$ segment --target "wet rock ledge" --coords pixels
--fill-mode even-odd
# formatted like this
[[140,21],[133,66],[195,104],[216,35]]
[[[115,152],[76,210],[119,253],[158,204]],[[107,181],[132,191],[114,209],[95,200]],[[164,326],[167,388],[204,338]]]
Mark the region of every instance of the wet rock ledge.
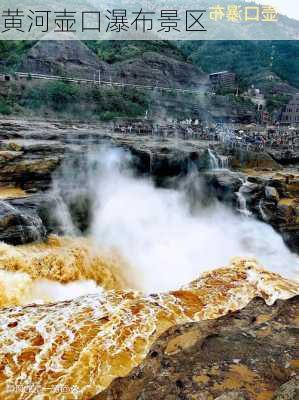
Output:
[[146,359],[126,377],[114,380],[108,389],[93,398],[93,400],[238,400],[299,400],[299,379],[298,375],[299,361],[298,343],[299,339],[299,297],[284,301],[278,301],[272,306],[267,306],[262,299],[256,298],[245,308],[216,320],[187,324],[169,329],[152,347]]

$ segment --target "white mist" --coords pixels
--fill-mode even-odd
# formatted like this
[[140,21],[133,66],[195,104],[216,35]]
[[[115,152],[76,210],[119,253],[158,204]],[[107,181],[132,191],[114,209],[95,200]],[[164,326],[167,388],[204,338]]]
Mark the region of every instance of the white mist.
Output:
[[180,191],[156,188],[150,180],[135,178],[125,167],[127,154],[119,150],[106,150],[98,155],[101,167],[94,186],[96,191],[92,235],[100,247],[106,247],[120,252],[127,260],[132,269],[127,271],[128,279],[137,287],[146,292],[155,292],[178,288],[182,285],[198,277],[201,272],[226,265],[234,257],[255,257],[265,268],[292,278],[298,270],[299,258],[288,250],[281,237],[269,226],[254,219],[237,215],[221,204],[216,204],[197,210],[196,214],[191,213],[184,193]]

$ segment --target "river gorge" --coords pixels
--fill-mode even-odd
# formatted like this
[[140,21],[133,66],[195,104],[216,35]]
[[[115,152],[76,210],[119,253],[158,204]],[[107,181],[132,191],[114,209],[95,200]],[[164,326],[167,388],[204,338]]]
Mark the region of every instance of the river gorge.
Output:
[[[297,164],[280,165],[278,158],[268,153],[226,149],[218,142],[116,134],[104,126],[4,119],[0,121],[0,241],[0,399],[147,399],[250,400],[285,399],[278,394],[289,381],[292,386],[298,364],[296,344],[298,327],[299,221],[299,177]],[[233,397],[221,397],[228,392]],[[219,353],[213,355],[214,345]],[[158,381],[159,389],[153,390]]]

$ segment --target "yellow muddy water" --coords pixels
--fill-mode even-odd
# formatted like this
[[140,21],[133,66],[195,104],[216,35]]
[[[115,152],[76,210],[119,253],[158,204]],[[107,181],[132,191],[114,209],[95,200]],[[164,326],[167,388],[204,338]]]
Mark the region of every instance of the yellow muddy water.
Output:
[[53,301],[63,299],[63,290],[67,294],[65,298],[97,291],[97,286],[100,290],[107,289],[118,289],[124,287],[125,283],[120,270],[125,267],[125,262],[117,255],[98,250],[93,247],[89,239],[51,236],[46,242],[28,245],[14,246],[0,243],[0,306],[21,305],[37,301]]
[[[235,259],[230,266],[203,274],[200,278],[177,290],[166,293],[159,293],[146,296],[137,291],[126,289],[118,289],[106,290],[67,301],[41,305],[37,304],[25,307],[0,308],[0,398],[9,400],[48,399],[70,400],[77,399],[88,399],[105,389],[116,377],[125,376],[145,358],[155,340],[170,327],[182,323],[214,319],[244,307],[255,297],[261,297],[270,305],[278,299],[287,299],[299,294],[298,284],[266,271],[259,267],[255,261]],[[108,271],[110,266],[115,269],[115,263],[110,264],[94,256],[97,261],[98,270],[96,274],[82,260],[86,260],[86,243],[79,249],[67,238],[62,251],[60,238],[57,242],[53,241],[50,247],[54,249],[55,258],[48,245],[28,246],[18,248],[2,247],[1,259],[10,271],[24,271],[31,280],[37,277],[36,268],[41,270],[45,277],[55,276],[61,282],[66,282],[74,278],[96,278],[97,282],[108,287],[119,281],[115,276],[103,279],[100,271]],[[11,257],[5,253],[5,249],[11,251]],[[68,272],[68,268],[74,268],[73,273]],[[62,254],[70,258],[63,260]],[[55,260],[53,274],[51,267]]]

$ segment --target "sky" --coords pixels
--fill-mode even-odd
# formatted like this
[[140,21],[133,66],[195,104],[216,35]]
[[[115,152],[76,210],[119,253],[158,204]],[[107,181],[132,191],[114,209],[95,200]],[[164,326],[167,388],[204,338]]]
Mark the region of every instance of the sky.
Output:
[[295,19],[299,20],[299,7],[298,0],[260,0],[256,2],[267,5],[269,5],[276,7],[278,11],[282,14],[286,15],[291,18],[295,18]]

